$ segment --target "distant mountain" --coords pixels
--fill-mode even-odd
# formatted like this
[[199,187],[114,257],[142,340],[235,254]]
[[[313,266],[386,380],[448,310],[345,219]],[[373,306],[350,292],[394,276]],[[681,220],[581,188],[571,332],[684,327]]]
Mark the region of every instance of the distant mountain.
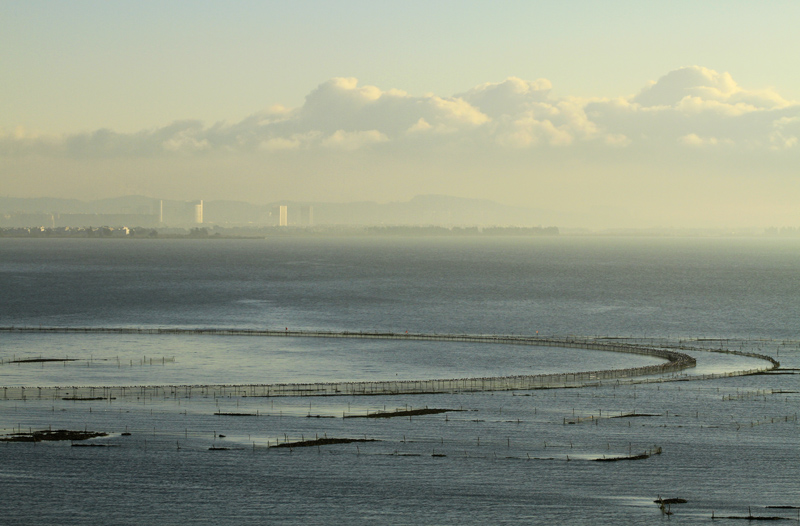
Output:
[[382,204],[371,202],[335,203],[305,203],[313,206],[314,222],[319,224],[388,225],[482,226],[489,225],[506,225],[527,226],[542,225],[542,215],[528,208],[506,206],[489,200],[464,198],[442,195],[419,195],[408,201]]
[[96,201],[90,203],[92,208],[92,213],[113,214],[125,213],[136,214],[157,214],[159,211],[159,200],[143,196],[122,196],[124,197],[109,198]]

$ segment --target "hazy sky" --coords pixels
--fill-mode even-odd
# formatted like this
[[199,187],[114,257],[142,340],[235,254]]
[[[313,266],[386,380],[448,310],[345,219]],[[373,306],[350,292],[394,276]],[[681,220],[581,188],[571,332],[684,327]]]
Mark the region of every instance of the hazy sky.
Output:
[[546,210],[575,214],[587,226],[800,226],[800,30],[800,2],[691,1],[517,2],[424,1],[146,2],[0,1],[0,195],[93,198],[135,194],[174,199],[234,199],[262,203],[283,199],[313,201],[397,201],[432,192],[544,209],[542,223],[549,224]]

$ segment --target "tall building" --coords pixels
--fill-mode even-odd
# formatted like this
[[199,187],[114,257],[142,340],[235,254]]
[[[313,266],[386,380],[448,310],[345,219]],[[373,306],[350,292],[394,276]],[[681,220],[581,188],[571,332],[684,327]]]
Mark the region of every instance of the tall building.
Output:
[[288,226],[288,206],[282,204],[279,208],[279,226]]
[[194,222],[197,224],[203,224],[203,200],[200,200],[200,202],[194,205]]

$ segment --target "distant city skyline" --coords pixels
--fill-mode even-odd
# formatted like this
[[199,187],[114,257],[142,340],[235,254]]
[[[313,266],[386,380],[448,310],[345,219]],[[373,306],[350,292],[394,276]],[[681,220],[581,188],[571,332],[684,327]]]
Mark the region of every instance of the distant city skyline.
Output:
[[[94,201],[84,201],[48,198],[0,198],[0,227],[83,226],[102,224],[106,226],[186,227],[207,225],[234,226],[272,226],[313,227],[318,225],[361,226],[376,226],[505,227],[539,227],[541,213],[534,209],[506,206],[491,201],[430,195],[416,197],[408,201],[383,204],[365,202],[353,203],[315,203],[282,201],[261,205],[238,201],[183,201],[156,199],[142,196],[130,196]],[[315,215],[315,204],[321,212],[318,220]]]
[[213,198],[264,203],[279,201],[398,202],[426,193],[490,199],[499,203],[584,218],[587,227],[759,227],[800,225],[800,115],[796,20],[800,19],[800,4],[793,2],[582,2],[565,4],[509,2],[497,6],[479,2],[248,2],[225,4],[210,2],[0,2],[0,76],[0,196],[95,199],[135,194],[189,201]]

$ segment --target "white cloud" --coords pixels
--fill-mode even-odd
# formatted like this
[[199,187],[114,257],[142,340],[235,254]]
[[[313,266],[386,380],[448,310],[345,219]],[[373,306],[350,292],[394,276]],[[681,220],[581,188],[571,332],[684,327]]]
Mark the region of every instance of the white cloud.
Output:
[[789,106],[791,104],[772,90],[746,90],[740,87],[727,72],[719,73],[713,70],[698,66],[691,66],[678,69],[671,72],[645,87],[638,95],[633,98],[633,102],[645,106],[674,106],[687,97],[693,97],[706,101],[715,101],[733,104],[743,103],[755,108],[764,109]]
[[686,145],[737,144],[752,149],[768,149],[781,139],[775,135],[774,122],[778,119],[800,115],[800,105],[789,102],[771,90],[747,90],[735,83],[730,74],[695,66],[673,71],[647,86],[635,97],[590,101],[584,108],[590,120],[606,134],[623,134],[630,139],[631,145],[646,144],[650,147],[677,143]]
[[726,139],[721,140],[715,137],[701,137],[696,134],[692,133],[679,138],[679,142],[687,146],[696,147],[702,147],[722,145],[731,145],[734,143],[730,140]]
[[800,135],[800,117],[783,117],[773,122],[774,131],[770,135],[770,142],[773,149],[789,149],[798,146],[798,135]]
[[527,111],[533,103],[546,101],[552,86],[548,79],[539,79],[535,81],[527,81],[514,77],[510,77],[501,83],[486,83],[478,86],[458,96],[490,117],[497,118],[503,115],[516,115]]
[[531,115],[518,119],[512,123],[498,137],[498,143],[506,146],[518,148],[524,148],[544,143],[556,146],[564,146],[572,143],[573,137],[569,132],[557,127],[550,120],[537,120]]
[[359,149],[365,146],[388,141],[388,138],[382,133],[376,130],[349,132],[342,130],[338,130],[328,137],[322,140],[322,145],[329,148],[345,150],[351,151]]
[[675,109],[686,114],[697,113],[708,111],[713,112],[732,117],[738,116],[759,110],[759,108],[743,102],[735,103],[728,103],[713,99],[704,99],[698,96],[688,95],[676,104]]
[[461,98],[443,98],[435,96],[423,98],[420,109],[434,125],[434,130],[440,133],[455,133],[459,131],[469,130],[490,121],[490,118]]
[[599,203],[627,210],[624,221],[692,224],[704,218],[719,223],[743,221],[743,210],[759,225],[774,210],[796,211],[797,168],[800,164],[800,107],[770,90],[752,90],[735,83],[731,75],[694,67],[671,72],[635,95],[614,98],[554,96],[548,80],[527,81],[516,78],[481,85],[459,94],[414,94],[371,86],[360,86],[355,78],[330,79],[311,91],[299,107],[272,106],[236,122],[202,123],[191,119],[133,133],[119,133],[106,129],[55,137],[41,136],[22,129],[0,130],[0,185],[8,194],[27,195],[111,196],[130,191],[192,199],[199,195],[266,201],[277,199],[316,200],[403,200],[417,193],[447,193],[491,199],[528,206],[577,211],[589,219]]
[[566,97],[557,99],[551,95],[552,84],[546,79],[527,81],[513,76],[500,82],[482,84],[455,96],[430,95],[414,96],[399,90],[360,86],[356,78],[335,78],[321,84],[308,94],[303,105],[293,109],[277,105],[234,123],[218,123],[208,126],[189,120],[131,134],[121,134],[107,129],[60,137],[41,137],[22,131],[0,133],[0,156],[44,155],[89,158],[207,154],[211,152],[283,152],[336,149],[350,151],[386,142],[412,153],[415,148],[486,149],[606,148],[615,151],[640,147],[669,149],[676,144],[702,146],[736,144],[767,150],[794,148],[799,139],[800,105],[789,102],[770,89],[748,90],[738,85],[729,74],[694,66],[672,71],[646,87],[636,96],[610,99]]
[[308,147],[316,141],[320,136],[319,132],[310,132],[305,134],[294,134],[288,137],[271,137],[263,140],[259,146],[260,150],[270,151],[293,150]]
[[409,133],[427,132],[433,128],[424,118],[420,117],[420,119],[412,126],[408,130]]
[[203,129],[190,129],[180,131],[166,139],[161,143],[165,151],[176,152],[191,153],[209,150],[211,146],[208,139],[203,137]]

